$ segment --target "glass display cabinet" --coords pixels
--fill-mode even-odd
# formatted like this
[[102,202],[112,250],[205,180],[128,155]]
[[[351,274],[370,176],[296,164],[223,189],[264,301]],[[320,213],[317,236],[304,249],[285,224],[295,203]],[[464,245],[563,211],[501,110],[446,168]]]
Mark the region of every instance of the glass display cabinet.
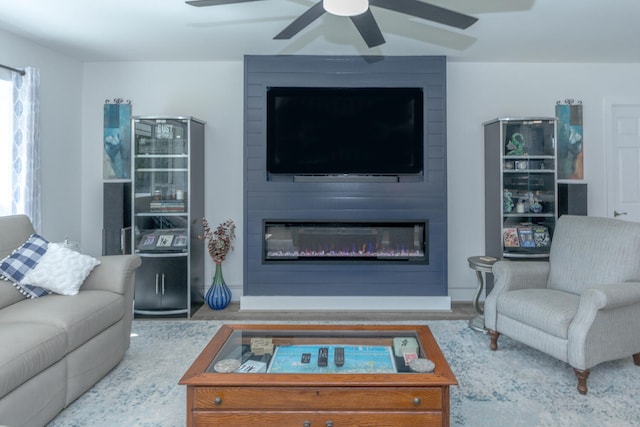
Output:
[[548,256],[557,216],[556,137],[557,131],[557,118],[500,118],[484,123],[485,165],[485,213],[486,255],[502,258],[544,258]]
[[224,324],[179,381],[187,387],[187,426],[208,425],[253,426],[332,426],[397,425],[448,426],[450,422],[450,386],[456,385],[457,381],[429,328],[423,325],[238,325]]
[[191,117],[132,117],[132,124],[132,225],[133,229],[132,252],[142,256],[143,262],[136,274],[134,313],[141,315],[161,315],[190,314],[192,298],[202,300],[204,289],[204,242],[197,238],[204,212],[204,122]]

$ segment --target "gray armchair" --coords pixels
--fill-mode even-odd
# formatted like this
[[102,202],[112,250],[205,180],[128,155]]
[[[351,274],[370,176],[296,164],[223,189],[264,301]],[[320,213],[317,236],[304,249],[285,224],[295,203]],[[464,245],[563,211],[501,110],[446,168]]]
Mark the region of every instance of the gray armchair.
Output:
[[563,361],[573,367],[578,379],[578,392],[587,394],[587,380],[591,368],[603,362],[633,356],[634,363],[640,366],[640,223],[628,222],[614,219],[564,215],[557,221],[548,261],[498,261],[492,266],[496,284],[484,303],[485,324],[491,338],[491,350],[497,350],[499,334],[503,334]]

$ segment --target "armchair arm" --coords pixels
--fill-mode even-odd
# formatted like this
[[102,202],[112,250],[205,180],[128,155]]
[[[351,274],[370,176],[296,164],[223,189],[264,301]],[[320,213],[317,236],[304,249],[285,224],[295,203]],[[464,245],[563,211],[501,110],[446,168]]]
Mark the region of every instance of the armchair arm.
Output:
[[495,284],[492,293],[497,290],[497,293],[504,292],[510,290],[533,288],[546,288],[550,269],[550,265],[548,261],[498,261],[493,265],[492,270],[495,280]]
[[102,262],[94,268],[81,287],[82,290],[106,290],[124,295],[128,288],[132,286],[135,271],[141,264],[141,258],[137,255],[110,255],[96,258]]
[[623,283],[592,287],[586,290],[581,297],[581,305],[585,304],[599,310],[604,310],[617,308],[640,303],[640,283],[636,282],[627,282]]
[[493,265],[492,270],[495,279],[493,289],[487,297],[484,306],[485,326],[489,329],[495,330],[497,317],[497,298],[504,292],[512,290],[532,288],[546,288],[550,269],[550,265],[548,261],[498,261]]
[[640,310],[631,306],[640,306],[640,282],[626,282],[622,283],[593,286],[582,293],[577,313],[569,328],[568,351],[568,361],[574,367],[584,370],[604,361],[612,360],[634,354],[639,351],[637,325],[640,320]]

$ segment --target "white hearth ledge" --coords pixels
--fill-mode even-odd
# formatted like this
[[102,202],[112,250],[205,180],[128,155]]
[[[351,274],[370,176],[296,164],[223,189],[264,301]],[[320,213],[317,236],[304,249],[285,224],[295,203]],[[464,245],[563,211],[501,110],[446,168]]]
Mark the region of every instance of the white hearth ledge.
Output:
[[273,311],[374,311],[451,311],[451,298],[447,296],[411,296],[405,297],[389,296],[241,296],[240,301],[240,310]]

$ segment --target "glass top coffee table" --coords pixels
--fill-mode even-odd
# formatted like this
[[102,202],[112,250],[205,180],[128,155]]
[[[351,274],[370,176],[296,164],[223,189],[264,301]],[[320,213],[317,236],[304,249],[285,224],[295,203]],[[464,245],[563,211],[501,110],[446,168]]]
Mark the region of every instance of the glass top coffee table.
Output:
[[458,383],[428,326],[410,325],[258,325],[224,324],[179,381],[187,387],[187,425],[272,426],[330,427],[349,426],[450,426],[449,387]]

